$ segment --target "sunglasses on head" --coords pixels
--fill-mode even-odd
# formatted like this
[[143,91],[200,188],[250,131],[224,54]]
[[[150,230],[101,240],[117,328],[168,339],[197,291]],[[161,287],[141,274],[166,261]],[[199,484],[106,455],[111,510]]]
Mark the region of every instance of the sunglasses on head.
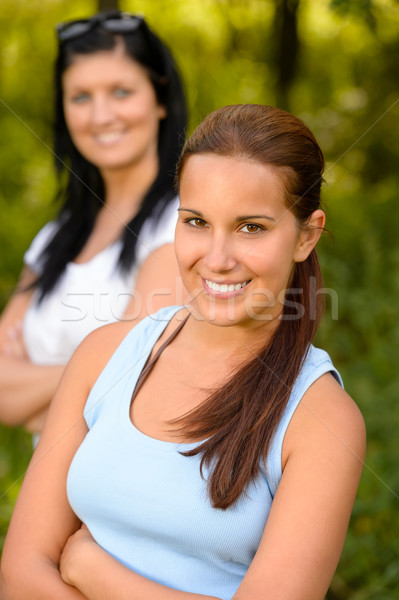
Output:
[[143,17],[124,12],[114,11],[98,14],[86,19],[73,20],[56,25],[56,31],[59,42],[64,42],[78,37],[88,32],[96,26],[100,26],[108,32],[118,34],[130,33],[136,31],[144,22]]

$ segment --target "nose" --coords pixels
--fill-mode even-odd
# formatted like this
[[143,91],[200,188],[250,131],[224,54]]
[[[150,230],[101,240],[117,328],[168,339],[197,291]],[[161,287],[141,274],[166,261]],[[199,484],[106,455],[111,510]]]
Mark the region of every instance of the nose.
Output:
[[212,273],[222,273],[233,270],[236,266],[238,262],[234,251],[234,247],[231,241],[227,236],[214,234],[209,241],[209,245],[204,256],[204,264]]
[[112,102],[107,98],[103,96],[97,96],[93,98],[92,107],[92,114],[91,112],[92,123],[96,125],[106,125],[114,120],[114,116],[112,106]]

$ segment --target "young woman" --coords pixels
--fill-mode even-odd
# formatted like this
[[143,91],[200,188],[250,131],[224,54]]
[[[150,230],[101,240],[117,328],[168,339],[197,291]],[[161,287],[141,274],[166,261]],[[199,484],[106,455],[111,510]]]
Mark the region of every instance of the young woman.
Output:
[[23,424],[31,431],[40,431],[47,408],[66,364],[78,344],[95,328],[118,319],[138,319],[166,305],[174,304],[180,292],[173,242],[178,206],[173,179],[186,124],[186,110],[181,81],[170,53],[141,17],[118,11],[97,15],[89,19],[64,23],[58,26],[59,51],[55,71],[55,106],[54,147],[59,183],[59,195],[63,200],[59,216],[40,231],[25,256],[25,266],[18,289],[3,313],[0,323],[0,421],[10,425]]
[[22,487],[5,544],[2,566],[3,599],[41,598],[106,600],[192,600],[197,599],[246,600],[323,600],[339,559],[362,467],[365,442],[364,424],[357,407],[341,386],[341,380],[327,353],[310,345],[321,313],[315,295],[322,282],[315,247],[326,221],[320,205],[323,158],[314,136],[302,122],[286,112],[268,106],[247,105],[226,107],[209,115],[186,143],[178,168],[181,200],[175,245],[181,276],[192,298],[190,305],[164,308],[132,328],[122,322],[94,331],[75,352],[52,404],[47,423]]

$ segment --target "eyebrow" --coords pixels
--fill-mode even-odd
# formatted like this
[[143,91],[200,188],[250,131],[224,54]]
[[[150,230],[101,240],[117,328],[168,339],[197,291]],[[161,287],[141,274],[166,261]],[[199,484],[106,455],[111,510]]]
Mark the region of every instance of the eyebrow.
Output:
[[[236,222],[240,222],[249,220],[254,219],[260,219],[258,218],[269,220],[273,222],[277,221],[273,217],[266,215],[243,215],[241,216],[237,216],[235,220]],[[190,212],[202,218],[203,216],[201,212],[191,209],[181,207],[181,208],[178,209],[179,212],[182,211]]]
[[190,212],[196,215],[201,217],[204,216],[200,212],[195,210],[182,207],[177,209],[178,212],[184,211],[186,212]]
[[237,222],[245,221],[253,219],[260,219],[258,218],[269,220],[275,222],[275,220],[273,217],[266,215],[245,215],[236,217]]

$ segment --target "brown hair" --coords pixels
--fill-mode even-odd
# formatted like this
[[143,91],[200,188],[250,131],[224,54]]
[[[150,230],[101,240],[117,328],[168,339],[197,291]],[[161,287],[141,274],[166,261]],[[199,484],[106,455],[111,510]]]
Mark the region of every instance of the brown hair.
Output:
[[[204,403],[184,416],[174,421],[189,439],[208,439],[184,455],[189,456],[201,454],[201,473],[204,466],[210,467],[208,490],[214,508],[226,509],[233,504],[259,474],[260,460],[265,461],[272,437],[287,404],[292,389],[317,328],[323,309],[322,296],[315,293],[323,284],[317,255],[314,249],[306,260],[295,265],[290,290],[286,291],[284,307],[280,322],[271,339],[252,360],[246,363],[219,389],[212,393]],[[320,207],[320,192],[324,162],[322,153],[314,136],[301,120],[282,110],[265,105],[236,105],[222,108],[210,114],[197,128],[185,144],[177,169],[177,179],[181,177],[185,164],[191,155],[207,153],[251,160],[274,166],[283,177],[287,206],[295,216],[300,226],[305,227],[311,214]],[[302,295],[298,304],[298,292]]]

